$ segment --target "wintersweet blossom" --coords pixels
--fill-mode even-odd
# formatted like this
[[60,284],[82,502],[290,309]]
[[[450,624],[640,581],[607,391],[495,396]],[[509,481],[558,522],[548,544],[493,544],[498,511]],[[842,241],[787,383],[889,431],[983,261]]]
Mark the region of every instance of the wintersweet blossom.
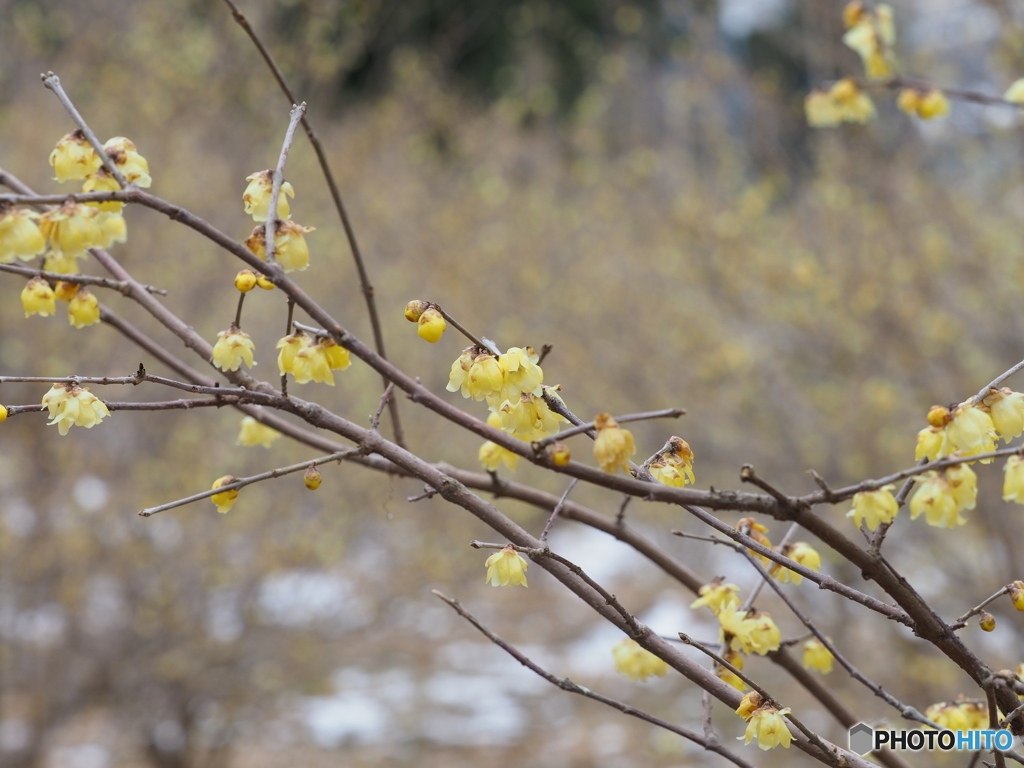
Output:
[[[219,513],[224,514],[228,512],[232,507],[239,495],[239,489],[233,488],[210,496],[211,500],[215,505]],[[226,475],[215,480],[210,489],[214,490],[237,481],[237,478],[231,475]]]
[[64,136],[57,144],[49,157],[49,162],[55,171],[55,179],[60,182],[71,180],[81,180],[93,173],[102,165],[102,161],[81,130],[77,130]]
[[528,588],[526,572],[530,563],[511,547],[513,546],[509,545],[488,557],[485,563],[487,570],[485,580],[493,586],[512,586],[520,584]]
[[789,748],[792,739],[792,735],[783,716],[789,714],[791,710],[787,708],[780,710],[770,706],[765,706],[751,712],[744,736],[738,737],[746,745],[756,738],[759,749],[768,750],[780,745],[784,748]]
[[864,525],[870,530],[875,530],[880,524],[891,524],[899,511],[899,506],[892,492],[895,487],[892,483],[873,491],[865,491],[855,494],[852,501],[852,509],[847,513],[847,517],[852,518],[857,527]]
[[740,602],[738,595],[740,589],[737,585],[720,581],[715,581],[701,586],[698,591],[699,598],[690,604],[690,608],[708,607],[714,615],[718,615],[722,610],[739,608]]
[[151,186],[152,181],[147,160],[138,153],[136,146],[132,141],[124,137],[115,137],[108,140],[104,146],[104,150],[126,179],[129,182],[144,188]]
[[1005,387],[998,389],[993,389],[983,398],[983,403],[988,409],[994,428],[1003,439],[1007,443],[1024,433],[1024,393],[1015,392]]
[[891,6],[880,4],[873,11],[863,10],[858,14],[844,14],[844,21],[848,22],[855,17],[856,21],[852,24],[842,38],[844,43],[860,56],[864,64],[866,75],[871,79],[886,79],[893,75],[893,56],[892,49],[897,39]]
[[471,398],[478,401],[501,392],[505,381],[505,371],[492,353],[479,347],[470,347],[465,349],[458,359],[451,366],[449,382],[445,389],[451,392],[461,391],[464,398]]
[[934,471],[929,471],[916,478],[917,489],[911,499],[910,506],[912,520],[924,513],[929,526],[953,528],[967,523],[966,519],[960,515],[960,506],[944,474]]
[[83,288],[75,292],[74,296],[69,300],[68,313],[69,323],[79,329],[100,322],[101,312],[99,302],[96,296],[87,289]]
[[61,206],[50,210],[43,214],[40,219],[40,233],[49,240],[50,247],[55,251],[79,255],[84,253],[88,248],[103,247],[104,236],[97,219],[99,210],[70,200]]
[[[783,547],[781,553],[803,566],[817,572],[821,563],[821,556],[815,549],[805,542],[797,542],[792,544],[788,544]],[[771,567],[771,575],[783,583],[791,581],[795,584],[800,584],[803,579],[803,575],[776,563]]]
[[1007,460],[1004,466],[1003,500],[1024,504],[1024,460],[1018,455],[1011,455]]
[[34,277],[27,283],[20,296],[26,318],[36,314],[45,317],[55,314],[56,297],[53,290],[47,281],[39,277]]
[[294,375],[295,371],[295,361],[297,353],[311,342],[310,337],[300,331],[297,333],[284,337],[277,342],[276,347],[279,351],[277,362],[279,370],[282,374],[290,373]]
[[812,638],[803,643],[803,649],[802,662],[804,667],[808,669],[814,669],[824,674],[829,674],[833,668],[834,657],[827,647],[816,638]]
[[281,437],[281,433],[274,429],[260,422],[251,416],[244,416],[240,423],[240,431],[235,444],[242,446],[253,446],[260,445],[269,449],[274,441]]
[[44,251],[47,243],[37,224],[40,214],[28,209],[9,209],[0,216],[0,264],[11,264],[17,259],[28,261]]
[[612,648],[616,670],[633,681],[642,681],[652,676],[664,677],[668,671],[668,664],[663,660],[640,646],[637,642],[630,638],[625,638]]
[[954,702],[939,702],[928,707],[925,712],[926,717],[944,728],[955,731],[968,730],[983,730],[989,727],[988,707],[985,703],[977,700],[961,700]]
[[906,114],[926,120],[943,117],[949,113],[950,109],[949,101],[941,90],[933,89],[924,91],[908,88],[902,90],[897,99],[897,106]]
[[248,335],[232,325],[227,331],[218,332],[218,340],[213,348],[212,361],[214,366],[225,371],[238,371],[243,362],[250,368],[254,367],[254,343]]
[[551,410],[543,398],[523,392],[514,403],[506,401],[499,411],[502,429],[507,432],[527,441],[539,440],[557,433],[560,428],[560,424],[566,421],[563,417]]
[[[722,665],[716,663],[715,668],[716,675],[725,682],[733,687],[737,690],[742,691],[746,690],[746,683],[737,675],[733,671]],[[723,659],[738,670],[742,671],[744,667],[744,658],[740,653],[730,650],[724,654]]]
[[110,415],[107,406],[86,388],[56,384],[44,395],[41,403],[47,409],[51,419],[47,425],[57,425],[59,433],[63,436],[67,434],[71,426],[80,426],[88,429],[100,423],[103,418]]
[[[759,523],[752,517],[747,517],[739,519],[734,527],[738,530],[745,533],[756,542],[769,549],[773,548],[769,538],[765,534],[769,531],[767,527]],[[769,559],[763,555],[751,549],[747,549],[751,554],[760,559],[763,565],[767,566],[769,563]]]
[[624,472],[629,472],[629,457],[637,452],[631,431],[620,428],[614,418],[609,413],[599,413],[594,420],[594,427],[598,433],[594,443],[594,455],[602,469],[606,472],[613,473],[621,468]]
[[[995,443],[996,429],[990,415],[980,408],[966,402],[957,406],[952,413],[952,419],[946,427],[950,444],[951,452],[957,450],[965,457],[995,451]],[[981,463],[990,463],[992,458],[981,460]]]
[[[518,455],[491,441],[487,441],[479,448],[478,459],[484,468],[491,472],[495,472],[503,464],[511,471],[515,470],[519,459]],[[497,413],[491,412],[488,417],[487,422],[490,426],[500,429],[502,425],[502,419]]]
[[[265,170],[248,175],[245,180],[249,182],[243,194],[244,213],[252,215],[255,222],[266,222],[268,215],[273,183],[273,171]],[[289,182],[284,181],[280,188],[277,204],[277,212],[278,218],[287,219],[290,213],[289,197],[294,198],[295,194],[294,189]]]
[[[309,265],[309,250],[303,234],[316,230],[311,227],[304,227],[290,220],[277,221],[274,240],[274,259],[287,272],[305,270]],[[265,224],[260,224],[254,228],[251,235],[245,242],[246,247],[255,255],[266,261],[266,237]]]
[[[116,191],[121,188],[119,183],[104,167],[100,167],[97,171],[85,179],[82,191],[86,193],[95,192]],[[117,201],[107,201],[103,202],[88,202],[84,204],[104,211],[117,213],[122,211],[124,203]]]
[[303,477],[303,481],[306,488],[310,490],[317,490],[322,483],[322,474],[314,464],[308,467]]
[[834,127],[844,122],[865,123],[874,118],[876,114],[874,104],[852,79],[847,78],[837,81],[827,92],[818,90],[812,92],[805,98],[805,111],[808,122],[812,127]]
[[440,340],[447,327],[447,322],[438,310],[431,308],[423,312],[418,319],[417,324],[417,332],[420,337],[431,343],[435,343]]

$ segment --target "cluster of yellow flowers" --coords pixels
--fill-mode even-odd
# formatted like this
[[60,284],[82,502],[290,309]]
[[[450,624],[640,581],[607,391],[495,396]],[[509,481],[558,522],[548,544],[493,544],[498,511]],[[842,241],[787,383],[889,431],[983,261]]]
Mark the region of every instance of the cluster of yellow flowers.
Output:
[[612,648],[615,668],[623,675],[634,681],[642,681],[652,676],[662,677],[666,675],[669,667],[665,661],[643,648],[634,640],[626,637]]
[[346,369],[351,365],[350,353],[332,338],[318,336],[314,339],[301,332],[281,338],[275,347],[280,350],[278,356],[278,367],[282,375],[289,373],[293,375],[296,382],[302,384],[313,381],[334,386],[335,382],[332,371]]
[[763,701],[763,697],[753,690],[745,695],[736,711],[748,724],[744,736],[737,737],[747,745],[756,738],[759,749],[768,750],[780,745],[788,749],[793,737],[783,716],[792,712],[789,708],[779,709]]
[[811,92],[805,99],[805,111],[809,125],[813,127],[834,127],[844,122],[865,123],[874,118],[876,113],[873,102],[859,87],[854,80],[847,78],[837,81],[828,91],[816,90]]
[[72,426],[90,428],[101,422],[103,418],[110,415],[107,406],[86,388],[56,384],[43,396],[41,404],[49,411],[50,420],[47,425],[57,424],[60,435],[66,435]]
[[[275,219],[274,245],[274,258],[286,272],[305,270],[309,264],[309,250],[303,235],[315,229],[301,226],[289,218],[290,209],[287,197],[294,197],[294,189],[290,183],[283,181],[277,201],[277,216],[282,218]],[[273,173],[270,169],[248,175],[246,179],[249,183],[243,194],[244,211],[258,223],[245,243],[250,252],[266,261],[266,222],[268,217],[273,183]]]
[[[127,232],[120,202],[97,202],[80,204],[69,198],[64,204],[40,214],[34,211],[6,206],[0,207],[0,263],[12,263],[17,259],[28,261],[43,254],[43,270],[68,275],[79,273],[78,261],[91,248],[105,248],[126,240]],[[68,318],[71,325],[80,328],[100,321],[100,306],[95,296],[72,281],[59,281],[54,288],[41,277],[31,279],[22,292],[21,298],[26,317],[36,314],[45,317],[55,314],[56,299],[69,303]],[[79,130],[62,137],[48,159],[55,170],[57,181],[83,180],[83,192],[118,190],[118,183],[105,169],[99,156]],[[151,184],[147,161],[138,153],[134,144],[124,137],[114,137],[106,143],[103,149],[129,182],[145,187]]]
[[843,20],[847,30],[843,37],[843,42],[861,57],[868,79],[880,80],[892,77],[894,58],[893,47],[896,41],[896,32],[892,8],[886,4],[878,4],[873,11],[867,9],[863,2],[856,1],[848,4],[843,10]]
[[977,700],[961,699],[954,702],[939,702],[928,707],[925,712],[926,717],[944,728],[955,731],[968,730],[986,730],[989,726],[989,715],[987,703]]

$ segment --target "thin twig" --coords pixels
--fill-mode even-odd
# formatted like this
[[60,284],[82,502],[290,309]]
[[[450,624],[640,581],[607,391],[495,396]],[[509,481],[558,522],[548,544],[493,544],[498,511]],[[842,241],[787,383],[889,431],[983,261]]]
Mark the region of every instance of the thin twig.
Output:
[[393,382],[389,382],[381,396],[376,412],[371,416],[370,428],[374,431],[379,431],[379,424],[381,416],[391,397],[394,387]]
[[290,114],[289,124],[285,134],[279,158],[272,177],[272,186],[268,214],[265,224],[265,250],[267,263],[275,263],[275,232],[278,219],[277,206],[279,196],[284,177],[284,167],[286,163],[298,124],[306,110],[306,104],[304,102],[297,104],[293,104]]
[[[129,289],[124,282],[101,277],[78,274],[66,274],[54,272],[13,264],[0,264],[0,271],[21,275],[27,277],[41,277],[52,282],[60,281],[82,285],[92,285],[111,289],[123,294]],[[143,289],[152,294],[167,295],[167,289],[160,289],[150,285],[145,285]]]
[[578,478],[573,478],[549,516],[545,526],[540,536],[541,542],[546,542],[550,531],[555,519],[561,511],[567,499],[569,494],[578,482]]
[[949,625],[950,629],[957,630],[966,626],[968,620],[973,616],[978,614],[989,604],[1010,591],[1008,585],[1004,587],[968,611]]
[[234,489],[240,489],[251,484],[278,477],[304,470],[313,465],[327,463],[332,461],[341,460],[360,453],[359,449],[348,449],[296,464],[243,478],[239,478],[228,484],[154,507],[143,509],[138,514],[143,517],[149,517],[163,511],[178,507],[221,493]]
[[478,347],[495,356],[499,356],[501,353],[494,345],[478,338],[470,331],[442,308],[434,303],[433,307],[443,316],[445,320],[457,330],[473,342],[474,346]]
[[[685,414],[687,410],[680,408],[664,409],[630,414],[614,417],[617,424],[664,418],[677,418]],[[557,434],[534,441],[531,445],[534,449],[539,451],[559,440],[594,430],[594,422],[590,421],[562,431]]]

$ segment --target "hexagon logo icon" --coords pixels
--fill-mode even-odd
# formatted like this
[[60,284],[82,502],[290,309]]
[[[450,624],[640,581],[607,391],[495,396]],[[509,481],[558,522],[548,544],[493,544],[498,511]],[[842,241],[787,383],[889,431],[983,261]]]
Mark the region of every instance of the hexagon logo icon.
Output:
[[863,723],[859,723],[849,729],[849,738],[848,742],[850,750],[860,755],[864,755],[871,751],[873,747],[873,737],[874,729]]

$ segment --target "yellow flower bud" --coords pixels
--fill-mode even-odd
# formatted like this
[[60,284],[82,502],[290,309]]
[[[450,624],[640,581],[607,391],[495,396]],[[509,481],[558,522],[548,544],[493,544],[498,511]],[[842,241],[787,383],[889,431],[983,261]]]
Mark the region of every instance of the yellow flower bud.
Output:
[[5,406],[0,405],[0,423],[4,422],[8,416],[8,411]]
[[419,336],[429,342],[434,343],[440,340],[447,326],[445,319],[436,309],[430,308],[423,312],[418,319],[418,326],[417,331]]
[[934,405],[928,410],[927,419],[929,425],[938,428],[944,427],[951,421],[951,414],[948,408],[938,405]]
[[70,302],[72,298],[76,295],[80,288],[80,284],[64,281],[58,281],[54,289],[55,297],[59,300],[66,302]]
[[633,435],[627,430],[620,428],[614,418],[609,413],[600,413],[595,417],[594,426],[598,433],[594,445],[594,455],[602,469],[606,472],[614,473],[620,468],[629,473],[629,456],[633,455],[636,451]]
[[411,300],[406,306],[404,312],[405,318],[411,322],[417,322],[425,311],[430,307],[430,303],[420,300]]
[[277,287],[271,280],[261,273],[256,273],[256,283],[259,288],[266,290],[272,290]]
[[753,711],[761,707],[764,698],[757,691],[749,691],[742,699],[740,704],[735,711],[740,716],[746,721],[750,720]]
[[307,489],[312,490],[316,490],[320,487],[322,480],[322,475],[315,465],[310,465],[304,474],[303,480]]
[[1017,580],[1011,583],[1008,587],[1011,599],[1014,606],[1018,611],[1024,611],[1024,581]]
[[[239,490],[235,488],[211,496],[210,498],[216,506],[219,513],[223,514],[228,512],[233,505],[239,494]],[[226,475],[215,480],[210,489],[216,489],[235,482],[238,479],[230,475]]]
[[550,454],[552,461],[556,466],[563,467],[567,465],[571,459],[571,453],[569,447],[564,443],[559,441],[552,445],[550,449]]
[[986,611],[980,611],[979,620],[979,626],[983,631],[990,632],[996,628],[996,620],[994,616]]
[[234,279],[234,284],[237,290],[243,293],[250,291],[257,286],[257,278],[255,273],[251,270],[246,269],[238,272]]

